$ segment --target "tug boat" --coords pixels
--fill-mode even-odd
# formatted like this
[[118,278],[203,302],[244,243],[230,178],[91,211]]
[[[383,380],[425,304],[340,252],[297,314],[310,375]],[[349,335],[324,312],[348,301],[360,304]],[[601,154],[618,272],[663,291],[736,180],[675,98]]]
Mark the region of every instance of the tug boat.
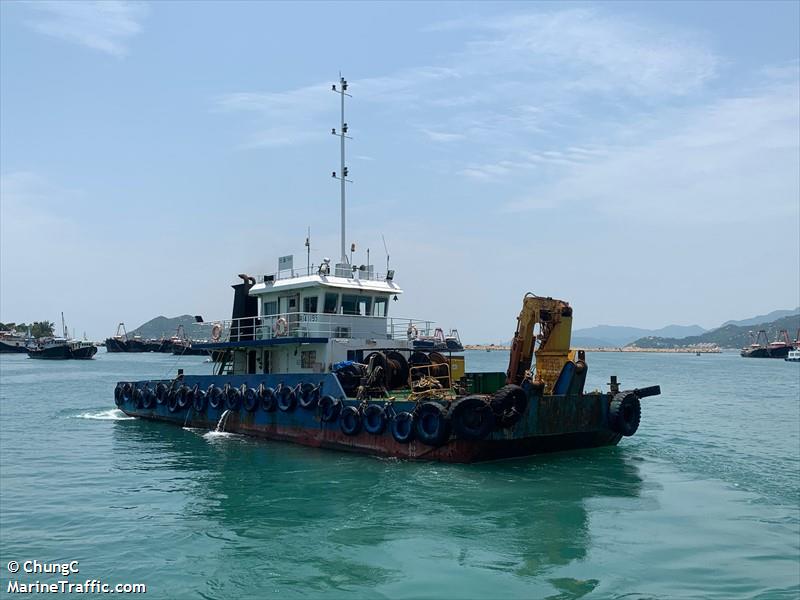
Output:
[[[614,445],[637,431],[641,416],[641,399],[660,394],[659,386],[622,390],[616,377],[611,376],[609,392],[583,390],[588,370],[585,353],[570,349],[573,308],[565,301],[526,293],[517,322],[506,373],[468,373],[458,334],[445,336],[428,320],[389,317],[391,302],[403,293],[391,268],[378,274],[372,265],[352,265],[345,251],[345,170],[341,171],[341,258],[335,265],[328,259],[297,273],[291,256],[280,257],[278,272],[258,279],[243,273],[234,287],[232,319],[214,322],[211,342],[192,345],[218,357],[213,375],[185,375],[180,368],[174,378],[118,382],[114,390],[115,405],[127,415],[186,427],[211,429],[329,449],[409,459],[468,463],[530,455],[534,453]],[[340,134],[344,168],[344,100],[347,83],[342,77],[334,90],[341,94],[342,124]],[[419,344],[432,339],[442,343]]]

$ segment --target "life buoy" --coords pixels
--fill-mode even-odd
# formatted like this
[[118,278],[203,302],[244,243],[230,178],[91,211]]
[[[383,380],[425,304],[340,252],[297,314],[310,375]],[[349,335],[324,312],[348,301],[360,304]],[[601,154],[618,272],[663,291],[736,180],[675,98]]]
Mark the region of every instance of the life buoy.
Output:
[[440,446],[449,440],[450,433],[450,422],[447,418],[445,408],[434,402],[426,402],[417,409],[417,413],[415,421],[415,429],[416,437],[425,444],[432,446]]
[[275,322],[273,328],[273,332],[276,336],[281,337],[285,336],[288,332],[288,321],[283,317],[279,317]]
[[321,421],[326,423],[335,422],[341,412],[342,404],[341,400],[334,398],[329,395],[325,395],[318,401],[318,407]]
[[377,404],[370,404],[363,410],[363,423],[365,431],[371,434],[380,435],[384,433],[386,427],[387,421],[386,413],[384,408]]
[[212,327],[211,334],[211,336],[213,341],[219,341],[222,332],[222,328],[221,324],[217,323]]
[[395,415],[390,424],[390,430],[393,437],[398,443],[407,444],[413,439],[415,430],[414,425],[414,415],[408,412],[403,411]]
[[453,428],[458,438],[469,440],[479,440],[484,438],[493,430],[495,423],[495,416],[487,400],[481,396],[473,395],[458,400],[453,406],[450,412]]
[[340,421],[340,427],[343,433],[349,436],[353,436],[358,434],[362,427],[362,423],[361,416],[357,407],[353,406],[346,406],[341,410]]

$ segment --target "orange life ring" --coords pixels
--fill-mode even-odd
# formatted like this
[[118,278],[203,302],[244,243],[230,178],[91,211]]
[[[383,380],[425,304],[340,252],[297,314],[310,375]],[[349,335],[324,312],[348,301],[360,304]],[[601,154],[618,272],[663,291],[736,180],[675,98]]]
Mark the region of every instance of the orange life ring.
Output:
[[211,336],[213,341],[217,341],[220,339],[222,331],[222,326],[218,323],[216,323],[212,328],[211,332]]
[[283,317],[279,317],[275,322],[273,329],[274,334],[279,337],[285,336],[288,332],[288,324],[287,320]]

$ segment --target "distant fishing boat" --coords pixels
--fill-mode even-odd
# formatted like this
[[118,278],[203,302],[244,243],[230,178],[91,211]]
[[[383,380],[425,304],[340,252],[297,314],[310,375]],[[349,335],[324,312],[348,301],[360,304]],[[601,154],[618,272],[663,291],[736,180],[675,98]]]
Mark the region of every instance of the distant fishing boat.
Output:
[[787,357],[783,360],[787,361],[792,362],[800,362],[800,349],[796,349],[788,352]]
[[68,331],[64,321],[64,317],[62,312],[62,325],[64,336],[47,338],[38,342],[36,346],[28,349],[27,351],[29,358],[36,359],[64,360],[71,359],[92,359],[97,352],[97,348],[93,343],[84,341],[70,339],[68,335]]
[[769,341],[765,330],[759,330],[756,334],[749,332],[752,342],[749,346],[742,349],[740,353],[742,357],[757,358],[786,358],[789,352],[794,349],[794,345],[790,342],[787,330],[780,330],[776,336],[776,340],[772,342]]
[[0,353],[26,353],[28,348],[32,342],[32,337],[22,335],[15,331],[2,331],[0,334]]

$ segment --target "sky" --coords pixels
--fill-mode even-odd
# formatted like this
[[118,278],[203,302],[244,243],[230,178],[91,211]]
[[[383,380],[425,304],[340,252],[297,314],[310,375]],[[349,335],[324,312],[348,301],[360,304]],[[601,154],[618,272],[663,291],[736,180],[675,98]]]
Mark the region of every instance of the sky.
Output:
[[337,257],[339,245],[339,189],[330,172],[338,169],[338,97],[329,90],[341,72],[349,82],[348,240],[357,246],[354,262],[385,268],[384,236],[397,282],[405,291],[389,315],[429,319],[458,330],[466,343],[510,340],[525,292],[562,298],[574,306],[575,328],[604,324],[657,328],[671,323],[711,326],[800,304],[800,2],[424,3],[0,2],[0,321],[60,320],[62,310],[71,329],[97,340],[113,334],[119,321],[132,328],[157,315],[201,314],[208,320],[229,318],[236,273],[271,274],[283,254],[304,265],[306,228],[311,230],[312,261]]

